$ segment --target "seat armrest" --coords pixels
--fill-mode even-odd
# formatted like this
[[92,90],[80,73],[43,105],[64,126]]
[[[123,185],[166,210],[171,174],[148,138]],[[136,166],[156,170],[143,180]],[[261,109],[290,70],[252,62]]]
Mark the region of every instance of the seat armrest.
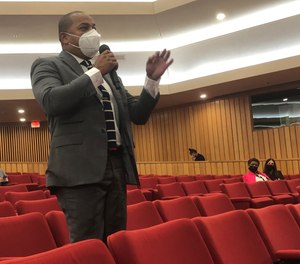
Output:
[[296,260],[300,260],[300,250],[278,250],[275,254],[278,259],[285,260],[293,260],[291,259]]

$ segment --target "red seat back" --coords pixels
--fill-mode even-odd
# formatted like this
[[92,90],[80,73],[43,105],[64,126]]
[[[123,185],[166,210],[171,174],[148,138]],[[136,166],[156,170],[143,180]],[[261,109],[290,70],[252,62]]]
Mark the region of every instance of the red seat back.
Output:
[[193,196],[193,200],[199,211],[202,216],[210,216],[220,214],[226,212],[235,210],[235,209],[232,203],[228,197],[224,194],[220,194],[216,195],[198,196]]
[[283,205],[275,205],[259,209],[250,209],[247,211],[251,217],[253,221],[257,227],[269,251],[272,256],[274,261],[277,261],[276,255],[277,251],[281,250],[285,250],[300,249],[300,231],[299,226],[287,207]]
[[196,181],[187,182],[183,182],[181,183],[184,190],[187,196],[188,195],[195,195],[204,194],[208,193],[208,192],[205,186],[203,181],[199,180],[194,180]]
[[215,264],[247,264],[260,263],[271,264],[273,263],[269,254],[254,224],[245,211],[239,210],[229,212],[215,216],[193,218],[193,221],[197,226],[205,241],[210,251],[215,253],[212,256]]
[[17,185],[1,186],[0,187],[0,201],[4,201],[5,199],[5,193],[10,191],[13,192],[28,192],[27,187],[26,189],[26,185],[22,184],[15,184]]
[[17,201],[22,200],[34,200],[45,199],[47,198],[45,194],[42,190],[35,190],[37,191],[23,192],[6,192],[4,196],[5,196],[5,200],[9,201],[10,202],[14,205]]
[[0,218],[0,228],[1,232],[0,241],[0,257],[13,257],[26,256],[38,253],[43,252],[56,248],[56,244],[50,230],[45,218],[41,213],[32,213],[24,215],[7,217]]
[[82,241],[51,250],[43,253],[36,254],[26,257],[22,257],[4,261],[1,263],[6,264],[43,264],[49,263],[64,264],[102,264],[116,264],[111,254],[106,246],[102,241],[94,239]]
[[177,196],[178,197],[186,196],[186,195],[180,183],[178,182],[173,182],[175,183],[163,184],[157,184],[158,194],[160,198],[173,197],[171,196],[175,197]]
[[163,223],[163,221],[161,217],[153,203],[149,201],[146,201],[131,205],[127,205],[127,230],[132,230],[144,228],[152,226]]
[[131,190],[127,190],[127,205],[130,205],[145,201],[146,201],[146,199],[144,195],[140,189],[133,189]]
[[50,228],[52,234],[56,243],[57,247],[63,246],[70,243],[70,239],[69,232],[65,216],[63,212],[61,211],[51,211],[47,213],[46,212],[45,217]]
[[180,197],[175,199],[169,200],[159,200],[153,201],[153,202],[162,218],[164,222],[176,219],[185,218],[191,218],[195,217],[200,216],[200,213],[196,206],[190,197]]
[[33,212],[39,212],[45,215],[46,213],[54,210],[58,211],[62,210],[60,206],[56,197],[52,197],[47,199],[31,200],[20,200],[15,203],[15,207],[17,212],[19,215],[28,213]]
[[4,202],[0,202],[0,217],[2,217],[15,216],[16,214],[15,208],[14,207],[11,203],[7,201],[2,201]]
[[188,219],[180,219],[143,229],[131,231],[121,231],[111,235],[108,238],[108,246],[118,264],[168,264],[166,263],[179,264],[187,263],[190,264],[197,264],[201,263],[206,264],[213,264],[211,256],[202,238],[195,225]]

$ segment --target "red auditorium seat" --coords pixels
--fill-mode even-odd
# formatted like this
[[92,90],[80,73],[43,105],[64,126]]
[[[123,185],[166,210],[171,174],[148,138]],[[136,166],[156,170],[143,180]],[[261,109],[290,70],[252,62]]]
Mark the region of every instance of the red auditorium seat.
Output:
[[198,174],[193,176],[196,178],[194,179],[199,180],[210,180],[215,179],[213,175],[208,175]]
[[167,184],[176,182],[176,178],[173,176],[166,176],[162,177],[157,177],[158,183],[161,184]]
[[37,190],[36,191],[24,192],[15,192],[9,191],[11,192],[6,192],[4,196],[5,196],[5,200],[9,201],[10,202],[14,205],[17,201],[22,200],[34,200],[45,199],[47,198],[43,190]]
[[268,197],[262,197],[252,198],[249,193],[246,187],[245,183],[239,182],[237,183],[225,184],[221,184],[220,186],[223,192],[228,195],[235,206],[236,209],[246,209],[250,207],[255,208],[260,208],[275,204],[272,198]]
[[65,216],[63,212],[61,211],[51,211],[47,213],[46,212],[45,217],[46,219],[52,234],[56,243],[57,247],[63,246],[70,243],[69,232]]
[[146,190],[151,192],[152,194],[152,200],[154,200],[158,199],[158,194],[157,187],[158,181],[156,177],[140,177],[139,179],[141,187],[142,190]]
[[33,183],[29,174],[21,174],[17,175],[8,175],[8,179],[10,183],[16,184],[27,183]]
[[31,256],[15,258],[10,260],[1,261],[1,263],[6,264],[51,264],[49,263],[61,264],[116,264],[111,254],[104,243],[102,241],[94,239],[82,241],[68,245],[63,247],[51,250],[42,253],[31,255]]
[[287,180],[286,182],[288,187],[290,191],[290,192],[294,193],[298,193],[297,188],[299,185],[300,187],[300,179],[295,179],[291,180]]
[[210,216],[220,214],[226,212],[235,210],[235,209],[232,203],[228,197],[224,194],[217,194],[219,195],[201,196],[195,196],[192,198],[199,211],[202,216]]
[[287,204],[286,206],[290,211],[294,217],[300,228],[300,204]]
[[294,198],[292,203],[297,203],[298,201],[299,193],[293,193],[289,190],[286,182],[288,181],[284,180],[277,180],[275,181],[267,181],[266,183],[270,191],[273,196],[284,194],[292,196]]
[[131,190],[128,190],[127,193],[127,205],[130,205],[145,201],[146,201],[146,199],[144,195],[140,189],[135,189]]
[[190,182],[195,181],[195,177],[191,175],[182,175],[180,176],[175,176],[177,182]]
[[297,262],[292,263],[300,263],[300,230],[298,225],[294,218],[287,207],[281,204],[259,209],[248,209],[248,213],[251,217],[256,226],[268,249],[274,261],[284,260],[289,259],[297,259]]
[[0,228],[1,232],[0,241],[0,257],[15,257],[26,256],[38,253],[47,251],[53,249],[57,247],[46,220],[44,216],[40,213],[30,213],[23,215],[18,216],[4,217],[0,218]]
[[194,180],[196,181],[186,182],[182,182],[181,184],[187,196],[188,195],[200,195],[207,194],[208,192],[203,181],[201,180]]
[[17,184],[17,185],[1,186],[0,187],[0,201],[4,201],[5,199],[5,193],[10,191],[13,192],[28,192],[28,191],[25,185],[23,184]]
[[15,216],[16,214],[15,208],[14,207],[11,203],[7,201],[2,201],[4,202],[0,202],[0,217],[2,217]]
[[33,182],[30,174],[23,174],[19,175],[8,175],[8,179],[10,184],[25,184],[26,188],[30,191],[39,189],[38,188],[38,183]]
[[223,179],[223,182],[226,183],[237,183],[242,182],[242,177],[234,177],[230,178],[227,178]]
[[156,177],[141,177],[139,178],[140,184],[142,189],[147,189],[151,190],[156,189],[157,183],[158,185],[158,181]]
[[172,199],[180,197],[186,196],[186,195],[180,183],[178,182],[172,182],[174,183],[162,184],[158,184],[157,187],[158,191],[158,195],[160,199]]
[[33,212],[39,212],[45,215],[47,212],[55,210],[57,211],[61,211],[62,210],[60,206],[56,197],[51,197],[53,198],[34,200],[20,200],[15,203],[15,207],[17,212],[19,215],[28,213]]
[[195,217],[200,216],[200,213],[197,207],[194,203],[191,197],[180,197],[175,199],[169,200],[159,200],[153,201],[153,202],[162,218],[164,222],[170,221],[175,219],[186,218],[191,218]]
[[275,203],[280,204],[285,204],[292,203],[294,202],[294,198],[288,194],[272,195],[266,183],[267,182],[260,181],[262,182],[246,183],[246,186],[252,198],[261,197],[271,197],[273,200],[274,198]]
[[127,230],[132,230],[144,228],[152,226],[163,223],[163,221],[155,206],[152,202],[148,201],[144,201],[136,204],[130,205],[127,206]]
[[188,219],[180,219],[143,229],[131,231],[120,231],[108,237],[108,246],[117,264],[180,264],[186,263],[191,264],[213,264],[211,256],[202,238],[195,225]]
[[205,180],[204,183],[209,193],[219,193],[221,192],[220,185],[221,183],[222,185],[223,181],[222,179],[215,179],[213,180]]
[[214,216],[194,218],[192,221],[196,224],[206,243],[210,252],[213,252],[212,256],[215,264],[256,264],[260,263],[269,264],[273,263],[271,258],[264,244],[264,243],[251,219],[244,210],[240,210],[233,211]]

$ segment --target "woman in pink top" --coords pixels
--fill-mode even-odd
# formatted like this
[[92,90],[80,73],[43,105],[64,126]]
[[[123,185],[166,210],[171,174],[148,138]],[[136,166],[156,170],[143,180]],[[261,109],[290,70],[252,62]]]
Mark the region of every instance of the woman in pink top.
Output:
[[259,164],[260,164],[259,160],[255,158],[252,158],[248,160],[248,166],[249,172],[244,175],[243,176],[243,181],[246,183],[252,183],[260,181],[267,181],[271,179],[264,173],[259,171],[258,170]]

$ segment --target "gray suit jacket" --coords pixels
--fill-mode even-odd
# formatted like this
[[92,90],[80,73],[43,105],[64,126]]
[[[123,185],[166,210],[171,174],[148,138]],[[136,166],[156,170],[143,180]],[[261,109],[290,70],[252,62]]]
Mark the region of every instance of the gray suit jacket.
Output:
[[[103,179],[107,158],[107,140],[105,119],[102,105],[96,95],[96,91],[89,77],[85,74],[77,61],[69,54],[63,51],[56,57],[38,59],[32,64],[31,75],[32,87],[35,98],[42,107],[48,119],[48,123],[51,136],[50,154],[46,173],[47,177],[47,186],[73,186],[85,184],[99,183]],[[122,155],[126,172],[126,182],[130,184],[138,184],[138,177],[134,154],[134,146],[132,137],[131,122],[138,124],[146,123],[159,98],[153,98],[144,88],[139,98],[132,97],[124,88],[117,90],[114,86],[108,74],[105,79],[111,88],[117,103],[119,116],[119,128],[122,140]]]

